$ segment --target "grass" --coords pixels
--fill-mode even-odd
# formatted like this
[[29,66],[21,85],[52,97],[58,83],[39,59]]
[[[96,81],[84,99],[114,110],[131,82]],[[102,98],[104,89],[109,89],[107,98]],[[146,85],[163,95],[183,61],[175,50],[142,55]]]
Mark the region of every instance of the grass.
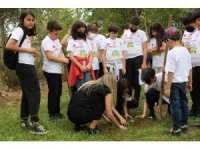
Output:
[[[129,128],[126,132],[119,129],[115,126],[106,122],[102,119],[100,122],[100,127],[102,130],[102,132],[96,135],[88,135],[82,132],[78,133],[73,132],[73,124],[67,119],[63,119],[56,122],[48,122],[47,106],[47,102],[46,98],[42,97],[40,108],[40,114],[41,124],[45,126],[49,131],[47,135],[40,136],[30,134],[27,130],[22,130],[19,126],[19,119],[20,101],[0,101],[0,141],[200,141],[200,134],[199,129],[189,128],[189,132],[178,137],[170,135],[164,135],[163,130],[164,127],[171,127],[171,120],[168,120],[160,122],[148,119],[142,120],[138,120],[133,123],[129,123]],[[64,88],[63,92],[61,104],[61,111],[66,115],[67,106],[69,99],[66,88]],[[130,111],[133,116],[140,114],[142,111],[142,109],[137,109]],[[195,118],[189,118],[189,125],[195,122]],[[142,106],[144,99],[142,99],[140,103],[140,107]]]

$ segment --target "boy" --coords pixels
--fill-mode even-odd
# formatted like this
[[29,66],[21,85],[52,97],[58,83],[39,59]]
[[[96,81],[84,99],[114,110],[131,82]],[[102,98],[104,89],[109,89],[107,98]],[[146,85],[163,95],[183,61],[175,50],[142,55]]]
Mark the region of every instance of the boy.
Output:
[[44,58],[43,63],[43,72],[45,77],[47,81],[49,91],[48,94],[48,105],[49,121],[53,121],[58,119],[63,118],[63,114],[60,113],[60,98],[62,94],[62,64],[68,64],[69,61],[65,56],[62,50],[62,47],[58,38],[62,29],[62,27],[55,21],[53,20],[48,22],[47,26],[48,34],[42,42],[41,47]]
[[115,73],[115,76],[116,74],[118,80],[122,78],[123,77],[121,76],[126,74],[125,53],[125,48],[122,40],[118,38],[117,39],[118,33],[118,27],[115,25],[113,24],[108,27],[108,30],[110,38],[106,39],[105,43],[103,44],[103,48],[105,52],[106,61],[104,58],[103,60],[103,64],[104,70],[108,69],[109,72]]
[[165,81],[167,82],[165,88],[165,96],[170,98],[171,113],[173,125],[174,126],[170,129],[165,128],[165,133],[169,133],[173,135],[180,135],[182,130],[183,131],[187,131],[188,125],[188,99],[186,95],[186,86],[189,92],[190,91],[192,90],[192,84],[191,57],[189,52],[186,48],[181,46],[180,39],[180,34],[178,29],[176,28],[171,27],[167,29],[166,28],[165,35],[166,43],[171,50],[168,53],[165,70],[166,72]]
[[200,31],[199,33],[200,27],[200,11],[196,11],[195,13],[194,11],[193,17],[196,27],[196,29],[192,35],[191,38],[191,43],[192,47],[190,51],[191,53],[192,65],[192,69],[193,89],[191,93],[191,95],[193,103],[191,113],[192,116],[196,116],[197,117],[196,120],[199,125],[200,123],[200,77],[199,79],[200,73]]
[[[144,102],[143,109],[143,114],[135,117],[136,118],[141,118],[141,119],[145,118],[146,114],[147,108],[148,107],[150,111],[149,116],[149,118],[155,118],[154,112],[154,108],[156,102],[157,104],[159,99],[160,94],[162,78],[162,73],[159,73],[155,74],[155,70],[151,68],[146,68],[148,69],[143,70],[142,76],[142,80],[147,84],[145,87],[145,93],[146,101]],[[163,97],[163,103],[165,103],[169,104],[169,99],[164,96]]]
[[125,31],[123,35],[122,39],[125,45],[126,55],[126,78],[130,81],[132,88],[133,86],[135,90],[134,99],[135,99],[139,101],[140,97],[141,90],[141,86],[139,84],[139,69],[142,68],[142,69],[147,67],[146,63],[147,57],[147,37],[144,31],[140,30],[139,27],[140,21],[138,17],[132,17],[129,24],[129,30]]

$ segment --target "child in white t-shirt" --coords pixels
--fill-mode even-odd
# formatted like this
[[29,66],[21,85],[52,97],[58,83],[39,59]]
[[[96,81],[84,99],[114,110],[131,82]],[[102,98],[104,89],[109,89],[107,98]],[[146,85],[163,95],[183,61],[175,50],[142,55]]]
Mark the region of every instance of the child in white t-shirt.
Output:
[[69,61],[65,56],[62,50],[62,47],[60,42],[58,38],[62,29],[61,25],[56,21],[52,20],[48,22],[47,26],[48,34],[43,40],[41,45],[41,49],[44,57],[43,64],[43,72],[48,84],[48,90],[49,88],[48,97],[48,105],[49,121],[53,121],[58,119],[63,118],[63,114],[60,111],[60,98],[62,94],[62,65],[64,64],[68,65]]
[[[6,48],[10,50],[15,51],[19,53],[18,57],[18,61],[16,65],[16,73],[19,79],[20,84],[22,91],[21,109],[20,114],[21,123],[20,127],[23,129],[27,129],[31,130],[30,132],[34,134],[46,134],[47,132],[45,128],[41,125],[39,123],[39,117],[38,117],[40,101],[40,90],[39,83],[37,75],[37,73],[34,62],[35,62],[35,57],[39,57],[39,51],[31,46],[31,37],[35,36],[36,34],[35,16],[30,10],[26,10],[21,13],[19,23],[20,21],[19,27],[15,28],[12,32],[12,34],[6,45]],[[25,35],[25,39],[22,43],[21,47],[19,47],[20,42]],[[29,121],[29,116],[31,120],[31,122],[29,122]]]
[[109,70],[109,72],[115,73],[115,74],[117,77],[117,79],[121,79],[123,74],[124,76],[126,73],[126,65],[125,52],[125,48],[122,40],[118,38],[117,39],[118,33],[118,27],[115,25],[113,24],[108,27],[108,30],[110,38],[106,39],[106,40],[103,45],[103,49],[105,50],[105,58],[107,58],[103,60],[103,66]]
[[148,52],[151,53],[152,57],[153,56],[152,68],[153,67],[156,73],[158,73],[162,72],[162,69],[164,61],[164,53],[165,55],[164,51],[166,50],[166,44],[162,41],[164,34],[164,30],[161,24],[157,23],[153,24],[150,28],[150,39]]
[[80,21],[78,21],[73,24],[71,32],[72,38],[69,42],[66,50],[68,51],[69,57],[72,62],[69,73],[69,82],[70,86],[72,86],[76,85],[77,89],[84,84],[84,83],[93,79],[95,79],[94,72],[92,68],[92,49],[88,43],[87,44],[86,38],[87,32],[87,28],[85,23]]
[[95,75],[96,79],[100,78],[99,77],[99,68],[100,70],[99,63],[99,59],[102,54],[103,50],[101,48],[101,43],[95,38],[98,36],[97,32],[97,28],[92,25],[94,24],[90,23],[87,26],[88,30],[87,41],[90,46],[92,49],[93,54],[92,65]]
[[185,47],[181,46],[180,39],[180,34],[178,29],[176,28],[171,27],[167,29],[166,28],[165,35],[166,43],[171,50],[168,53],[165,70],[166,74],[166,78],[165,79],[166,83],[165,90],[165,96],[170,98],[171,113],[173,125],[174,126],[170,129],[165,129],[165,133],[170,133],[174,135],[180,135],[181,131],[187,131],[188,125],[188,99],[186,95],[186,87],[190,92],[192,89],[192,72],[191,57],[189,51]]

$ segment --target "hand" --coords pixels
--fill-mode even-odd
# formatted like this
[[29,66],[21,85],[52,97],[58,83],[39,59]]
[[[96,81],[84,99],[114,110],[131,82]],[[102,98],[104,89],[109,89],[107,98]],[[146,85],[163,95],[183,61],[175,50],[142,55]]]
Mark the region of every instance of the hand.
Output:
[[122,74],[125,75],[126,73],[126,68],[124,66],[122,69]]
[[187,85],[187,91],[190,92],[192,91],[193,87],[192,88],[192,83],[188,82]]
[[142,64],[141,68],[144,69],[148,68],[147,67],[146,63],[142,63]]
[[90,71],[92,67],[89,63],[86,67],[87,71]]
[[128,128],[122,125],[119,126],[120,129],[127,130]]
[[28,52],[30,53],[35,57],[36,57],[40,56],[40,52],[35,48],[29,48]]
[[169,98],[170,96],[170,92],[171,92],[170,88],[166,88],[164,94],[165,96]]
[[120,118],[120,121],[121,125],[125,126],[126,124],[126,120],[124,118]]
[[141,114],[143,115],[139,115],[134,118],[135,119],[139,118],[140,119],[144,119],[145,118],[145,114]]
[[81,65],[80,67],[79,67],[82,72],[85,73],[87,71],[86,67],[85,67]]
[[131,116],[128,114],[125,115],[126,120],[129,119],[133,120],[132,116]]
[[68,58],[64,58],[63,61],[63,63],[67,65],[69,63],[69,59]]

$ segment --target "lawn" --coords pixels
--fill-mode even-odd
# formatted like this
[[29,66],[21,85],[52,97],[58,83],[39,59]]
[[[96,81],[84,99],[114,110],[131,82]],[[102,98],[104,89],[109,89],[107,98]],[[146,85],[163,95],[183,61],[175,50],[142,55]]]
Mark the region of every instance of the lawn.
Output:
[[[47,102],[46,97],[42,96],[40,108],[40,113],[39,115],[41,120],[41,124],[45,126],[48,130],[48,134],[44,135],[34,135],[30,134],[27,130],[22,130],[19,125],[19,114],[20,102],[18,101],[8,100],[0,101],[0,141],[200,141],[200,134],[199,129],[189,128],[188,132],[178,137],[170,135],[164,135],[163,130],[164,127],[170,127],[171,123],[170,119],[160,122],[155,121],[150,119],[138,120],[133,123],[129,123],[129,128],[126,132],[119,129],[115,126],[106,122],[103,118],[100,123],[100,127],[102,130],[102,132],[96,135],[89,135],[82,132],[76,133],[73,130],[73,125],[67,118],[53,122],[48,122],[47,107]],[[66,116],[66,112],[67,106],[69,99],[67,90],[64,87],[61,104],[61,109],[62,113]],[[143,110],[138,108],[139,109],[132,110],[130,114],[134,116],[140,114]],[[189,125],[195,122],[195,118],[189,118]],[[144,99],[144,95],[142,93],[142,97],[140,104],[140,108],[142,107]]]

